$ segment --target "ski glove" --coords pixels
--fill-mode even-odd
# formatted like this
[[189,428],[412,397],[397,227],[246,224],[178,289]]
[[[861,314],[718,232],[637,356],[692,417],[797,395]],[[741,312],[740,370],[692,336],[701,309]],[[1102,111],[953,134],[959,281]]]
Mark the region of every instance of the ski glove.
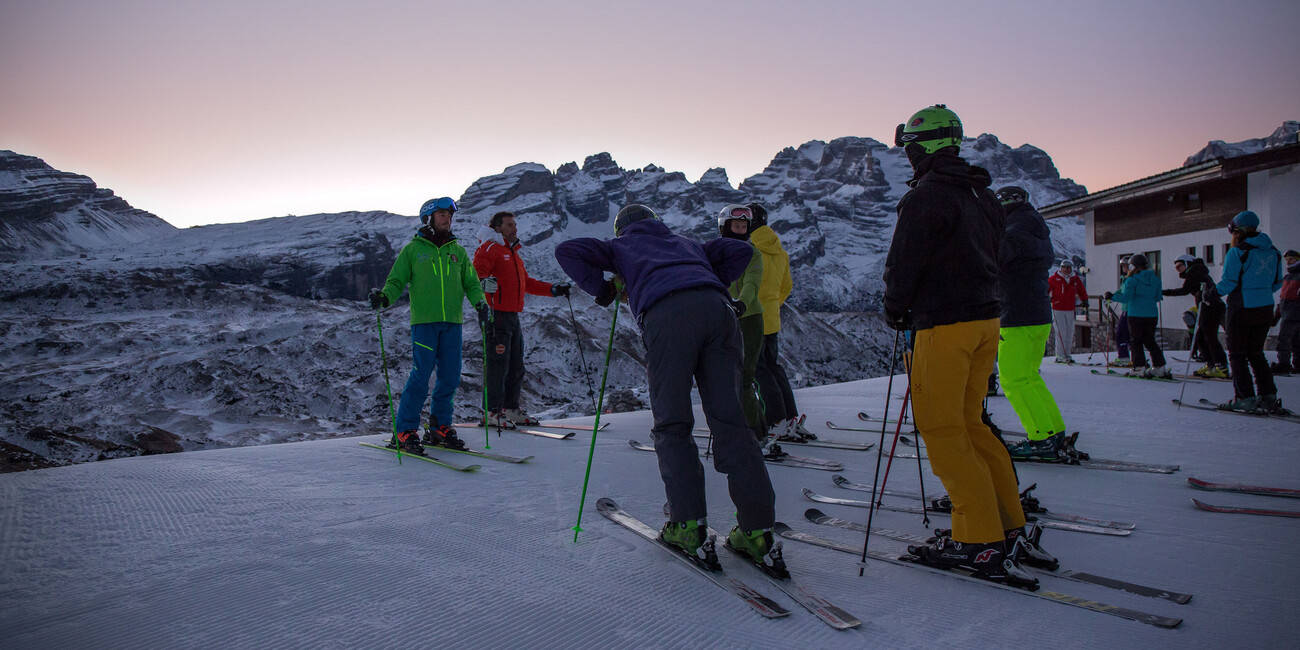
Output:
[[730,306],[737,318],[742,317],[746,310],[746,306],[743,301],[731,299],[730,302]]
[[551,286],[551,292],[552,296],[557,297],[568,296],[570,293],[571,285],[566,282],[562,283],[556,283]]
[[492,310],[486,302],[480,302],[474,306],[474,307],[478,315],[479,322],[482,329],[486,329],[487,325],[492,321]]
[[369,295],[369,302],[372,309],[377,310],[388,307],[389,305],[389,301],[386,295],[379,289],[372,289]]
[[1104,299],[1109,300],[1107,301],[1111,300],[1114,294],[1108,291],[1103,294]]
[[910,331],[912,327],[910,313],[906,311],[898,311],[886,307],[885,312],[887,326],[896,331]]
[[612,304],[618,293],[613,280],[606,280],[595,297],[595,303],[602,307],[606,307]]
[[481,280],[481,286],[484,293],[489,294],[496,293],[498,289],[498,282],[495,277],[489,276]]

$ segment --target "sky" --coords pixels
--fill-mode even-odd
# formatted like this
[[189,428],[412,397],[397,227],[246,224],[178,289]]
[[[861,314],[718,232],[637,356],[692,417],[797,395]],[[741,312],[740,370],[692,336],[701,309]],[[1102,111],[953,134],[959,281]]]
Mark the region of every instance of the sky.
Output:
[[733,185],[762,170],[779,150],[815,139],[862,136],[890,143],[894,127],[921,107],[944,102],[961,116],[968,136],[990,132],[1013,147],[1028,143],[1047,151],[1062,174],[1095,191],[1175,168],[1211,140],[1237,141],[1267,136],[1285,120],[1300,119],[1295,61],[1300,61],[1300,3],[1255,1],[919,2],[814,1],[620,2],[245,0],[8,0],[0,4],[0,148],[40,157],[55,168],[87,175],[135,205],[180,226],[349,210],[382,210],[413,215],[428,197],[459,196],[475,180],[525,161],[556,167],[606,151],[626,170],[655,164],[695,180],[709,168],[724,167]]

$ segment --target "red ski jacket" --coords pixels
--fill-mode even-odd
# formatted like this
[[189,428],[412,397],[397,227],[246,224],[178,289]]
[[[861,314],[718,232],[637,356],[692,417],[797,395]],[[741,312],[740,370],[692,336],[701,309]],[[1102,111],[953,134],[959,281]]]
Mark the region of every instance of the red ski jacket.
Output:
[[494,240],[490,240],[483,243],[475,252],[473,265],[480,278],[495,277],[498,283],[498,290],[491,294],[485,294],[488,303],[495,311],[520,312],[524,309],[524,293],[542,296],[550,296],[552,284],[530,278],[518,253],[521,244],[506,245]]
[[1051,300],[1052,309],[1058,311],[1074,311],[1077,305],[1076,300],[1086,304],[1088,299],[1088,295],[1083,282],[1078,274],[1073,274],[1067,279],[1058,272],[1051,273],[1049,280],[1049,292]]

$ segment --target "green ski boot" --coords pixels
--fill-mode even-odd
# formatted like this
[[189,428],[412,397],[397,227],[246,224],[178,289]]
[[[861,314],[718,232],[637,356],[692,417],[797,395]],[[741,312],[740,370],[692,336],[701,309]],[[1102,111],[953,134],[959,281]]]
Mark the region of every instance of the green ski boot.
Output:
[[782,556],[782,545],[774,542],[774,537],[771,529],[763,529],[747,532],[741,531],[737,525],[730,531],[726,543],[727,547],[748,559],[769,574],[779,579],[791,577]]
[[708,533],[708,525],[706,520],[693,520],[684,522],[666,522],[660,532],[659,539],[666,544],[678,550],[702,567],[710,571],[720,571],[721,566],[716,554],[715,541]]

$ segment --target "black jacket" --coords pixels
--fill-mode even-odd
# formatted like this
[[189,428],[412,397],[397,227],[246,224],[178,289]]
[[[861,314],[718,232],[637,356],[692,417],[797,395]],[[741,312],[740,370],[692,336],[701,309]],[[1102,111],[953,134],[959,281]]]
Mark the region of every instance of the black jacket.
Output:
[[1018,203],[1007,213],[1005,234],[1001,247],[1000,267],[1001,311],[1001,327],[1020,327],[1051,324],[1052,311],[1049,293],[1049,274],[1055,258],[1048,228],[1042,216],[1028,203]]
[[991,177],[985,169],[974,166],[946,149],[920,161],[910,191],[899,201],[897,223],[884,271],[886,313],[895,317],[910,311],[912,326],[918,330],[954,323],[998,318],[1000,311],[998,282],[1000,248],[1005,226],[1005,218],[999,202],[989,188]]
[[[1184,281],[1181,287],[1163,290],[1162,294],[1166,296],[1173,296],[1192,295],[1197,304],[1205,303],[1210,310],[1220,311],[1226,309],[1215,287],[1216,283],[1204,262],[1199,259],[1194,259],[1186,268],[1184,272],[1179,274]],[[1202,296],[1202,284],[1207,285],[1208,295]]]

